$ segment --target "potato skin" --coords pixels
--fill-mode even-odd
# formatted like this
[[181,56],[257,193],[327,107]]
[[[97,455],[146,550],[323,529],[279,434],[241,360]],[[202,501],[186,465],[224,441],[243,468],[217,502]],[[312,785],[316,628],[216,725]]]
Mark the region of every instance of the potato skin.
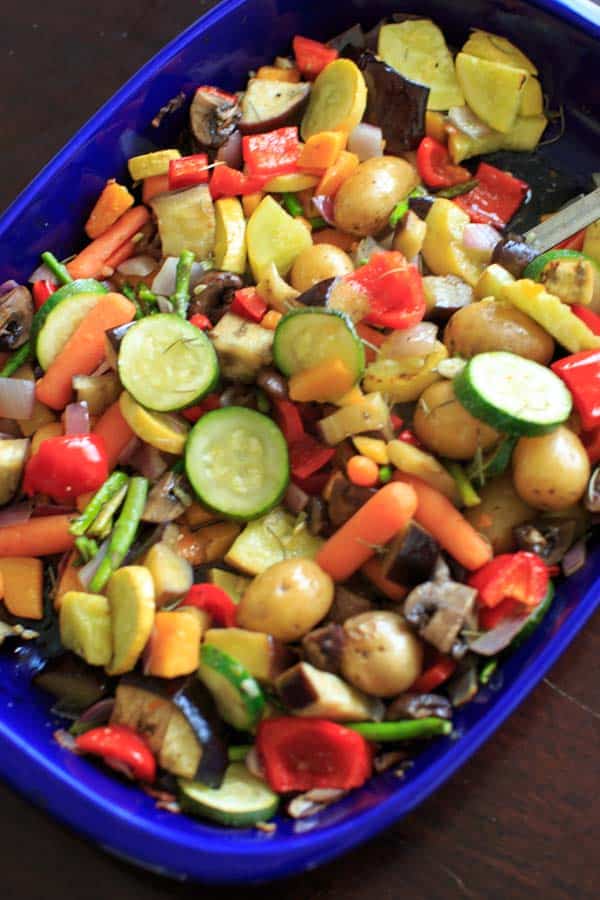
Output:
[[254,631],[266,632],[283,641],[295,641],[309,632],[324,618],[333,603],[334,587],[331,577],[310,559],[296,558],[277,563],[255,577],[245,592],[237,608],[237,622],[239,627]]
[[590,463],[584,447],[577,435],[563,425],[549,434],[537,437],[520,439],[513,454],[513,477],[516,491],[525,502],[539,510],[561,510],[578,502],[585,492],[590,476]]
[[421,673],[423,661],[423,646],[403,618],[395,613],[379,610],[358,615],[346,620],[344,627],[344,643],[342,653],[341,671],[346,680],[367,694],[382,697],[394,696],[408,689]]
[[414,416],[413,425],[416,436],[428,449],[441,456],[459,460],[471,459],[479,447],[485,451],[499,439],[499,434],[489,426],[473,417],[458,401],[451,381],[441,380],[428,387],[420,397]]
[[464,510],[463,514],[473,527],[489,540],[495,554],[506,553],[517,549],[512,530],[517,526],[536,518],[536,511],[519,497],[513,484],[512,476],[509,472],[490,481],[478,492],[481,499],[480,505]]
[[341,276],[351,272],[355,269],[349,256],[339,247],[326,243],[312,245],[306,248],[297,256],[291,271],[291,283],[294,289],[302,293],[306,291],[319,282],[329,278]]
[[377,234],[384,228],[395,205],[409,194],[418,183],[419,179],[415,168],[406,160],[392,156],[384,156],[370,159],[360,164],[354,173],[344,182],[335,196],[334,209],[334,218],[337,226],[343,231],[360,236]]
[[444,343],[451,355],[461,356],[468,359],[482,352],[495,351],[508,351],[546,366],[554,356],[554,339],[530,317],[510,305],[490,299],[485,299],[462,308],[454,313],[450,319],[444,333]]

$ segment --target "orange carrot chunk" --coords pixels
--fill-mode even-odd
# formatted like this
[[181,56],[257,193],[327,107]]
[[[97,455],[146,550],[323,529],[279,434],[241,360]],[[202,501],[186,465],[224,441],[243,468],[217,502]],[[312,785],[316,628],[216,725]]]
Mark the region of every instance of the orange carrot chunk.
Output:
[[40,559],[28,557],[17,556],[0,559],[0,570],[4,583],[4,603],[7,609],[12,615],[33,619],[41,619],[43,615],[43,566]]
[[150,214],[145,206],[136,206],[126,211],[115,223],[80,252],[66,267],[73,279],[88,278],[96,278],[100,276],[108,260],[115,251],[127,241],[132,239],[150,219]]
[[127,188],[112,179],[107,182],[96,203],[85,225],[86,233],[91,239],[95,239],[106,232],[134,203],[134,198]]
[[0,528],[0,558],[18,556],[43,556],[67,551],[73,547],[75,538],[69,531],[71,516],[67,515],[55,515],[32,518],[26,522],[15,525],[11,525]]
[[101,436],[104,440],[108,458],[109,469],[113,469],[122,453],[135,435],[122,414],[117,400],[103,414],[94,427],[93,433]]
[[152,633],[145,653],[144,668],[145,674],[164,678],[173,678],[193,673],[197,670],[199,663],[199,653],[202,634],[200,619],[193,614],[189,614],[183,611],[161,611],[156,613]]

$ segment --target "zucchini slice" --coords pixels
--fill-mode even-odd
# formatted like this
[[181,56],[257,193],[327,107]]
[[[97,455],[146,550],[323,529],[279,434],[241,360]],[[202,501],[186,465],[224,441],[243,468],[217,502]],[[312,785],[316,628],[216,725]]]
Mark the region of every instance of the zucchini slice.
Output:
[[285,375],[290,376],[333,358],[340,359],[354,375],[355,383],[361,379],[365,366],[365,357],[363,344],[349,318],[340,311],[322,308],[295,309],[283,316],[276,329],[274,338],[273,351],[274,360],[277,366]]
[[179,780],[180,795],[179,799],[181,808],[185,811],[201,818],[207,818],[224,825],[243,827],[266,821],[275,815],[279,802],[279,797],[261,780],[251,774],[243,763],[237,762],[228,766],[222,785],[217,789],[210,788],[199,782]]
[[66,284],[54,293],[35,314],[32,325],[31,339],[39,362],[44,370],[48,368],[86,315],[107,291],[103,285],[92,279],[82,279]]
[[499,351],[479,354],[472,359],[454,380],[454,387],[457,398],[472,415],[500,431],[510,435],[527,436],[541,435],[552,431],[569,417],[572,406],[572,398],[563,381],[549,369],[537,363],[508,352]]
[[168,313],[154,315],[141,320],[127,331],[121,342],[118,358],[118,369],[121,382],[132,397],[144,407],[161,412],[175,411],[195,403],[214,387],[218,379],[219,371],[216,353],[211,342],[205,333],[177,315]]
[[201,656],[198,674],[201,680],[212,694],[219,712],[224,720],[238,730],[249,731],[254,728],[262,716],[265,706],[265,697],[257,681],[240,662],[212,644],[204,644],[201,649]]
[[287,444],[280,430],[270,418],[250,409],[232,406],[213,411],[203,416],[192,429],[186,445],[185,462],[187,476],[199,498],[205,505],[231,518],[247,521],[261,516],[277,504],[286,490],[289,477],[289,464]]

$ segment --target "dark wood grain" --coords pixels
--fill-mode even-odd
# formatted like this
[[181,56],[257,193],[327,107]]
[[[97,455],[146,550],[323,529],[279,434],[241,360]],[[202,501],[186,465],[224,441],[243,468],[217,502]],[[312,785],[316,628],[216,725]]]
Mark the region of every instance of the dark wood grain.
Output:
[[[600,730],[600,617],[596,616],[547,678],[490,743],[439,792],[407,819],[346,857],[312,873],[268,888],[272,900],[395,898],[515,900],[585,900],[599,896],[598,845],[600,822],[598,747]],[[55,2],[3,0],[0,36],[0,109],[2,113],[0,208],[4,207],[104,100],[167,41],[211,4],[189,0],[59,0]],[[0,784],[0,896],[6,900],[60,900],[66,897],[89,900],[187,900],[200,895],[202,888],[168,883],[105,856]],[[210,889],[214,900],[233,895],[229,889]],[[244,896],[259,899],[266,889],[244,889]]]

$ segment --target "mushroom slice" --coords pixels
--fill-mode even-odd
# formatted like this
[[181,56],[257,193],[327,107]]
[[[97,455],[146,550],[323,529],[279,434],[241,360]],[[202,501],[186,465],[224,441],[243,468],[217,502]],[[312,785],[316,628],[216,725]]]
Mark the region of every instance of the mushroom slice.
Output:
[[188,496],[185,487],[185,480],[182,475],[169,471],[154,485],[149,494],[142,517],[142,521],[157,523],[171,522],[184,513],[186,508],[191,504],[192,498]]
[[236,99],[211,86],[201,86],[196,91],[190,109],[190,124],[192,132],[197,141],[205,147],[217,149],[226,141],[235,130],[242,113]]
[[10,352],[22,346],[29,338],[33,316],[33,302],[29,290],[23,286],[17,286],[7,293],[0,297],[0,350]]
[[420,694],[412,692],[408,692],[399,696],[388,708],[386,714],[386,720],[391,721],[406,719],[418,719],[432,717],[447,719],[452,719],[452,706],[448,699],[442,695],[429,693]]
[[208,316],[214,326],[228,309],[234,292],[242,288],[244,283],[239,275],[227,271],[209,270],[200,279],[195,286],[188,313],[190,317],[199,313]]
[[473,611],[477,590],[454,581],[447,580],[425,582],[412,590],[407,597],[404,606],[404,615],[407,621],[418,630],[421,637],[430,643],[443,653],[450,653],[455,657],[464,655],[468,646],[459,639],[460,632]]

